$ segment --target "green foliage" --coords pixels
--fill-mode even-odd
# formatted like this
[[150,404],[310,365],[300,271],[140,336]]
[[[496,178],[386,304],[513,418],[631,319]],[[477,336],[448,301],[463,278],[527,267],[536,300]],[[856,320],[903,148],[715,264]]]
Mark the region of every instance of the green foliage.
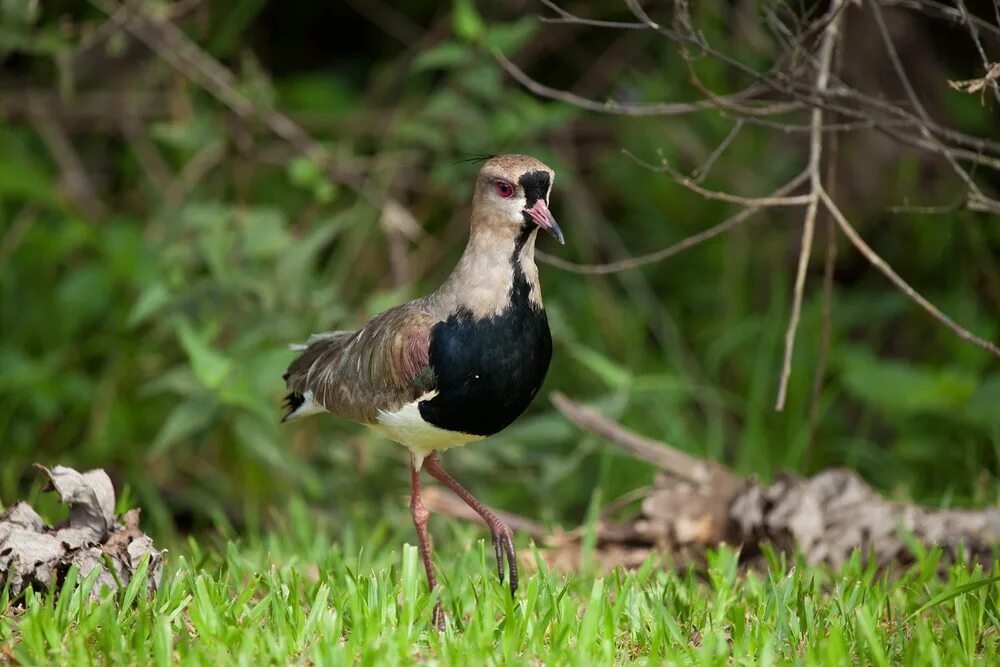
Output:
[[475,6],[473,0],[454,0],[452,13],[453,19],[453,28],[456,35],[465,40],[472,42],[479,40],[482,36],[485,30],[484,23]]

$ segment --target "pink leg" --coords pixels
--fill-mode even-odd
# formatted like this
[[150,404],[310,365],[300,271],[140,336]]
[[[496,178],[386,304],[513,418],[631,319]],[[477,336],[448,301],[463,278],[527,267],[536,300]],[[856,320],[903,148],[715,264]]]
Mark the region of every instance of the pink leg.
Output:
[[[430,540],[426,526],[429,518],[429,512],[424,505],[420,493],[420,471],[411,458],[411,499],[410,508],[418,539],[419,549],[423,562],[428,582],[429,590],[433,591],[437,584],[432,561]],[[444,616],[441,603],[437,602],[432,613],[431,623],[440,630],[444,631]]]
[[513,534],[509,527],[479,501],[466,489],[441,467],[437,452],[434,452],[425,459],[424,466],[428,473],[446,485],[468,505],[481,516],[490,528],[497,561],[497,567],[501,584],[504,579],[504,558],[505,554],[510,574],[510,588],[513,596],[518,586],[518,572],[515,548],[513,542]]

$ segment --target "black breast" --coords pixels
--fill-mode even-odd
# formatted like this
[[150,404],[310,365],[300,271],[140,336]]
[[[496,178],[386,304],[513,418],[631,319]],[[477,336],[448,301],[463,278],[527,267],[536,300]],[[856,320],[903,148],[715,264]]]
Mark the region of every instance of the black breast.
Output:
[[514,279],[510,302],[505,311],[497,316],[476,320],[466,311],[461,311],[433,327],[430,340],[430,363],[436,374],[438,396],[419,404],[420,413],[424,420],[443,429],[483,436],[495,434],[507,426],[523,413],[542,385],[550,362],[552,349],[551,338],[544,310],[534,305],[529,298],[530,287],[515,260]]

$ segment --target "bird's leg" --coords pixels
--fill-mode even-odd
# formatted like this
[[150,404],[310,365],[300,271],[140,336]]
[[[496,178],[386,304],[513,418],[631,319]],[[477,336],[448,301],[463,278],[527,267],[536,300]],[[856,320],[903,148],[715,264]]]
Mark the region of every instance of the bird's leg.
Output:
[[[411,497],[410,508],[419,543],[419,549],[427,576],[429,591],[433,592],[437,584],[431,557],[431,547],[427,527],[429,512],[423,503],[420,493],[420,465],[415,458],[411,458]],[[440,630],[444,631],[444,614],[439,600],[432,611],[431,623]]]
[[515,548],[513,542],[513,533],[509,527],[479,501],[466,489],[441,467],[437,452],[434,452],[425,459],[424,466],[428,473],[446,485],[470,507],[480,515],[490,528],[496,556],[498,572],[501,584],[504,580],[504,555],[506,558],[510,573],[510,588],[513,596],[518,586],[518,572]]

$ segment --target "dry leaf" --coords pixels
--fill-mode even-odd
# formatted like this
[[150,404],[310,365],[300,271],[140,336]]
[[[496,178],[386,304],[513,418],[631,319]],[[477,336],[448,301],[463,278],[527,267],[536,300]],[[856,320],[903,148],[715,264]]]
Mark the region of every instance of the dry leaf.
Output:
[[126,513],[119,524],[114,515],[115,496],[112,483],[104,470],[93,470],[83,473],[67,467],[57,466],[51,469],[39,466],[49,477],[51,486],[70,507],[69,520],[57,527],[47,527],[34,509],[25,502],[17,503],[0,515],[0,588],[7,584],[13,597],[19,596],[27,587],[48,588],[54,581],[58,583],[72,565],[78,565],[81,579],[99,569],[92,595],[97,598],[105,588],[115,591],[118,581],[127,586],[144,556],[149,555],[148,587],[151,594],[158,587],[162,571],[162,553],[154,548],[152,540],[139,529],[139,512],[136,508]]

